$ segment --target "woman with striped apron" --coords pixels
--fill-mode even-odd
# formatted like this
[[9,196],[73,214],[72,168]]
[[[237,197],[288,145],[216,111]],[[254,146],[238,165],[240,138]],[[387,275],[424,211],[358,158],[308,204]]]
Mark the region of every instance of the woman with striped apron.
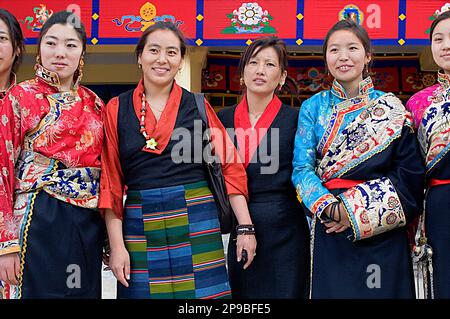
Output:
[[[214,198],[207,184],[202,157],[202,136],[204,129],[193,94],[180,87],[174,79],[181,68],[186,48],[182,34],[173,23],[161,22],[153,25],[144,32],[136,48],[136,53],[143,77],[135,89],[122,94],[108,103],[105,116],[105,142],[102,157],[102,167],[100,207],[104,210],[111,250],[109,264],[118,281],[118,298],[159,298],[170,299],[229,298],[231,294],[225,263],[220,227]],[[206,109],[209,125],[213,129],[214,147],[221,160],[228,195],[238,222],[248,230],[253,228],[246,203],[247,183],[245,171],[238,159],[236,151],[210,105],[206,103]],[[244,248],[248,254],[248,259],[243,266],[248,267],[253,259],[256,243],[254,235],[245,231],[238,236],[237,243],[238,256]],[[126,201],[123,208],[123,194],[126,189]]]

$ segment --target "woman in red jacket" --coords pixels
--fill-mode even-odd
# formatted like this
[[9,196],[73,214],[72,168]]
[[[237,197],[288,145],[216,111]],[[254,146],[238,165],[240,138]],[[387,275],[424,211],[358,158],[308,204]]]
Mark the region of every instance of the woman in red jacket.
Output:
[[[104,233],[104,223],[99,213],[95,211],[97,207],[100,172],[100,156],[103,139],[103,128],[101,114],[103,103],[93,92],[80,85],[86,44],[86,33],[83,25],[77,17],[66,11],[62,11],[53,14],[42,27],[39,39],[35,78],[19,84],[8,93],[7,102],[11,104],[20,127],[20,155],[16,164],[15,203],[13,215],[7,216],[14,231],[8,241],[8,254],[0,257],[0,275],[15,287],[11,292],[10,298],[101,298],[101,262]],[[14,174],[11,169],[7,174]]]
[[[16,18],[9,12],[0,8],[0,119],[0,164],[1,168],[0,175],[0,256],[6,256],[15,250],[16,229],[12,212],[13,208],[14,174],[9,173],[14,171],[14,159],[18,154],[18,149],[13,146],[19,144],[13,140],[19,136],[18,128],[15,124],[12,108],[6,102],[8,93],[16,84],[16,77],[15,73],[20,65],[24,51],[24,38],[19,24]],[[16,283],[15,272],[20,264],[16,263],[10,268],[10,272],[0,271],[0,299],[4,299],[9,298],[9,294],[10,288],[7,282]],[[0,258],[0,269],[4,268],[4,264],[10,256],[6,258]],[[13,261],[18,261],[14,257]]]

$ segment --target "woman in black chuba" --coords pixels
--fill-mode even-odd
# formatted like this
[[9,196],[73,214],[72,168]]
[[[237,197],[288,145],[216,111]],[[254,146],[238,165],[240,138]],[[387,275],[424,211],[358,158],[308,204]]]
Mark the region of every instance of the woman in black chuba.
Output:
[[255,226],[258,245],[252,267],[245,270],[237,260],[235,234],[231,234],[228,252],[228,261],[230,282],[234,298],[279,298],[290,299],[307,297],[309,257],[309,233],[307,221],[301,205],[297,200],[295,190],[291,182],[293,149],[298,116],[297,110],[282,103],[274,92],[283,85],[287,75],[287,54],[284,42],[275,37],[258,38],[244,51],[239,64],[240,81],[244,88],[244,94],[239,104],[220,111],[219,118],[232,136],[247,172],[249,193],[249,207],[251,218]]

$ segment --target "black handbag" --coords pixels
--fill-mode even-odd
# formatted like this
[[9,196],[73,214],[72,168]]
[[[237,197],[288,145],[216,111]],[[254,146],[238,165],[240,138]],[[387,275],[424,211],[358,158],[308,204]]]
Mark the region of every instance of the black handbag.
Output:
[[[208,185],[214,197],[217,208],[221,231],[222,234],[226,234],[230,233],[233,227],[233,212],[228,197],[224,178],[220,161],[212,152],[211,138],[209,134],[205,134],[207,138],[203,139],[204,143],[203,146],[205,157],[203,161],[206,173]],[[209,127],[206,112],[204,98],[203,94],[196,93],[195,96],[196,103],[200,116],[208,129]]]

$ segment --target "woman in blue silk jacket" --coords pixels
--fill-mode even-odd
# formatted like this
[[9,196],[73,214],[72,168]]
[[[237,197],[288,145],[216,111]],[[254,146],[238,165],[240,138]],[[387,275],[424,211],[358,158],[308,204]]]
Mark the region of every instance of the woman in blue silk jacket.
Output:
[[422,212],[424,171],[418,144],[414,136],[411,117],[399,99],[392,94],[375,90],[368,72],[368,66],[371,60],[371,44],[366,31],[359,25],[349,20],[343,20],[332,26],[325,39],[323,49],[326,65],[334,80],[331,90],[318,93],[303,103],[301,107],[295,141],[292,178],[300,201],[305,205],[312,217],[311,234],[311,275],[310,298],[415,298],[413,273],[405,225]]

